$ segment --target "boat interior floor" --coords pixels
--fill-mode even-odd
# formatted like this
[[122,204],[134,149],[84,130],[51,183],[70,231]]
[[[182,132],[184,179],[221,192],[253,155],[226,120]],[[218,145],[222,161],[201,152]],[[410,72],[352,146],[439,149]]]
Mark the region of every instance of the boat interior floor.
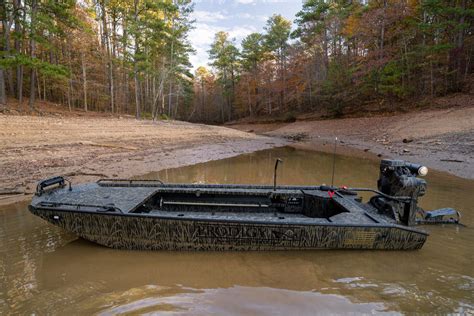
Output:
[[156,210],[153,210],[148,214],[159,217],[182,219],[201,220],[230,221],[237,221],[260,222],[280,224],[286,223],[291,224],[300,224],[304,225],[321,224],[328,224],[332,223],[337,224],[352,224],[357,223],[357,225],[386,224],[392,224],[379,217],[375,217],[367,212],[356,212],[358,213],[347,212],[338,214],[329,218],[313,218],[297,213],[286,213],[276,212],[272,213],[268,212],[215,212],[203,211],[183,212]]

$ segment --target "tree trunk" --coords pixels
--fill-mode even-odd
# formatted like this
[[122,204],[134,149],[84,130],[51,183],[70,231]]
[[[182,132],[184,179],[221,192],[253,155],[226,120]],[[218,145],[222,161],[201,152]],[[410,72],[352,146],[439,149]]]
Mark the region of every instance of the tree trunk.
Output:
[[156,117],[156,102],[157,98],[156,83],[156,76],[152,74],[151,91],[152,106],[151,108],[152,120],[155,121]]
[[[460,89],[461,81],[463,78],[462,74],[463,72],[463,63],[467,63],[467,58],[465,58],[464,47],[464,35],[465,29],[464,27],[460,27],[458,32],[456,44],[458,51],[456,63],[456,76],[455,74],[456,82],[456,89],[458,90]],[[460,10],[461,8],[462,12],[459,17],[459,25],[465,25],[465,12],[467,7],[466,0],[462,0]]]
[[[46,90],[46,79],[44,75],[42,76],[43,86],[43,100],[46,100],[47,99]],[[36,75],[38,83],[39,83],[39,78],[38,73],[36,70]],[[39,87],[39,84],[38,85]],[[52,95],[51,96],[52,98]],[[41,97],[40,98],[41,100]]]
[[144,89],[144,93],[145,107],[148,111],[150,103],[149,100],[149,89],[150,85],[149,81],[150,79],[148,74],[145,75]]
[[139,87],[138,72],[137,68],[135,65],[134,74],[135,90],[135,94],[136,112],[136,119],[140,119],[140,108],[139,91]]
[[72,91],[72,79],[70,79],[69,82],[68,86],[67,99],[68,107],[70,113],[72,110],[71,100],[72,96],[71,97]]
[[112,57],[115,58],[117,57],[117,14],[116,9],[113,9],[112,14]]
[[114,86],[113,67],[113,62],[111,58],[109,61],[109,74],[110,90],[110,94],[111,102],[110,100],[111,112],[114,113],[115,111],[115,103]]
[[173,69],[174,47],[174,43],[173,38],[171,42],[170,59],[170,64],[169,75],[170,73],[169,80],[170,80],[169,84],[169,88],[168,107],[168,113],[171,118],[172,110],[172,94],[173,90],[172,79]]
[[110,43],[108,31],[107,14],[105,9],[105,5],[104,1],[100,1],[99,5],[100,5],[102,25],[103,39],[103,43],[105,44],[107,57],[107,72],[109,89],[110,103],[110,108],[112,113],[114,113],[114,91],[113,68],[113,63],[111,53]]
[[[122,43],[123,55],[121,59],[121,63],[123,74],[123,100],[122,100],[124,104],[123,107],[125,112],[128,112],[129,89],[128,72],[124,62],[128,45],[128,35],[127,31],[128,25],[126,17],[124,20],[123,18],[123,32]],[[126,13],[128,16],[128,11]]]
[[144,93],[144,82],[143,78],[139,78],[139,91],[140,101],[141,109],[139,110],[146,112],[145,94]]
[[254,94],[255,96],[254,107],[252,111],[253,111],[253,115],[259,111],[261,102],[260,93],[260,89],[256,85]]
[[199,116],[201,120],[202,118],[202,113],[204,110],[205,97],[206,97],[205,93],[204,78],[202,78],[201,85],[201,104]]
[[283,85],[281,101],[282,103],[282,110],[286,111],[286,94],[287,96],[286,87],[286,57],[284,52],[284,48],[283,47],[279,50],[281,51],[280,55],[281,61],[281,69],[282,81]]
[[232,95],[230,96],[229,113],[229,121],[233,120],[232,119],[233,109],[235,101],[235,81],[234,66],[232,62],[231,67],[231,79]]
[[17,97],[20,104],[23,102],[23,67],[24,66],[20,65],[18,66],[17,67]]
[[4,74],[4,70],[0,68],[0,104],[6,106],[7,101],[6,96],[5,83]]
[[309,85],[308,84],[309,88],[309,104],[311,109],[313,109],[312,92],[312,85],[311,74],[309,74],[309,83],[308,81]]
[[176,93],[176,103],[174,111],[174,119],[178,118],[177,117],[179,105],[179,97],[180,91],[179,86]]
[[37,85],[37,91],[38,91],[37,95],[38,99],[40,99],[41,100],[43,96],[43,90],[45,95],[46,91],[45,93],[45,87],[44,90],[41,86],[41,81],[39,79],[38,73],[35,69],[35,74]]
[[[21,0],[14,0],[13,2],[15,13],[15,41],[14,45],[17,54],[21,54],[22,42],[20,39],[20,35],[22,32],[20,19],[20,15],[22,11],[22,7]],[[18,64],[16,72],[16,86],[17,98],[20,104],[22,103],[23,95],[23,66]],[[22,34],[21,37],[22,39]]]
[[434,61],[430,60],[430,93],[431,97],[434,97],[434,77],[433,62]]
[[67,99],[69,111],[70,113],[72,110],[72,106],[71,104],[72,100],[73,83],[72,76],[73,72],[71,62],[71,53],[69,50],[67,53],[68,59],[68,63],[69,69],[71,76],[68,81],[68,88]]
[[171,119],[172,107],[172,82],[170,77],[169,87],[168,100],[168,115]]
[[247,83],[247,92],[248,102],[248,106],[249,116],[252,116],[252,106],[251,101],[250,84],[250,80],[248,80]]
[[[0,105],[5,106],[7,98],[6,98],[5,77],[5,71],[4,69],[0,67]],[[2,27],[5,28],[6,20],[5,16],[6,10],[4,2],[0,2],[0,6],[1,10],[0,17],[2,20]],[[0,42],[0,48],[2,51],[5,50],[5,46],[4,41]]]
[[323,74],[321,79],[325,81],[328,75],[329,61],[328,42],[327,31],[328,30],[324,29],[323,44],[323,48],[324,54],[323,58],[324,68]]
[[386,14],[387,0],[384,0],[383,3],[383,9],[382,14],[383,12],[382,21],[381,31],[380,46],[380,59],[381,61],[384,57],[384,50],[385,32],[385,18]]
[[164,114],[165,112],[165,95],[163,90],[161,97],[161,114]]
[[[36,59],[36,44],[34,39],[35,27],[37,7],[37,0],[32,0],[31,6],[32,6],[31,18],[31,22],[30,49],[30,55],[32,59]],[[34,110],[35,96],[35,88],[36,72],[34,68],[31,69],[30,80],[30,95],[29,104],[30,110]]]
[[[13,20],[13,16],[9,16],[7,15],[7,11],[4,4],[0,5],[4,11],[4,14],[2,14],[2,24],[4,39],[4,45],[3,49],[6,53],[8,59],[11,53],[10,44],[10,28],[12,24]],[[12,96],[13,95],[15,94],[14,87],[12,72],[6,69],[4,69],[4,78],[6,75],[6,77],[8,84],[9,92]]]
[[86,112],[88,111],[87,94],[87,80],[86,67],[84,55],[84,52],[81,52],[81,58],[82,72],[83,90],[83,103],[84,111]]
[[153,111],[153,121],[156,121],[158,117],[159,108],[158,103],[158,99],[161,99],[160,96],[163,97],[164,80],[164,76],[162,75],[160,79],[160,81],[158,91],[156,91],[156,86],[154,89]]
[[[139,48],[138,43],[139,38],[138,37],[138,33],[136,29],[135,31],[135,47],[134,51],[135,55],[134,72],[135,92],[136,114],[136,119],[140,119],[140,108],[139,89],[138,69],[137,62],[137,57]],[[134,0],[134,15],[135,27],[137,27],[138,19],[138,0]]]

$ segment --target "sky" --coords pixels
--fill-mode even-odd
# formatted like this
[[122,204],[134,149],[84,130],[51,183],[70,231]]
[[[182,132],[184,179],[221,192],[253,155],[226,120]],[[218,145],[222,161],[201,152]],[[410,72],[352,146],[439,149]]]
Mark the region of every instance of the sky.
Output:
[[195,29],[190,32],[189,38],[196,52],[190,59],[194,70],[200,66],[208,66],[209,61],[208,57],[208,53],[210,46],[214,39],[214,35],[219,31],[225,31],[229,33],[230,37],[235,39],[239,47],[242,39],[249,34],[255,32],[262,32],[267,19],[275,13],[279,14],[292,21],[295,19],[295,14],[302,9],[303,0],[195,0],[194,12],[192,16],[195,20]]

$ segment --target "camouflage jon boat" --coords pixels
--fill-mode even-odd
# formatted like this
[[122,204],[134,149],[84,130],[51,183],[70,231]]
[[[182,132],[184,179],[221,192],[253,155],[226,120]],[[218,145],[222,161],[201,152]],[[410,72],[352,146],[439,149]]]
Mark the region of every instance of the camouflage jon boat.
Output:
[[[165,184],[160,181],[128,180],[100,180],[95,183],[73,186],[63,177],[56,177],[40,182],[29,209],[34,214],[53,224],[90,241],[112,248],[152,250],[271,250],[314,249],[370,249],[403,250],[421,249],[429,234],[413,225],[422,222],[458,222],[459,214],[451,208],[428,212],[421,210],[417,205],[417,199],[425,193],[426,182],[416,176],[426,174],[426,167],[397,160],[383,160],[380,167],[379,190],[322,186],[276,186],[276,172],[274,186],[190,184]],[[368,203],[362,203],[359,191],[369,191],[375,194]]]

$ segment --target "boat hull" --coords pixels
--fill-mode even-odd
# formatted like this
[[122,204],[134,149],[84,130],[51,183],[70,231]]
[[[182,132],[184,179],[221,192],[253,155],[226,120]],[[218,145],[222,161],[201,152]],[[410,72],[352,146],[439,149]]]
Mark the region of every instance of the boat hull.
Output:
[[113,248],[136,250],[198,250],[205,251],[294,250],[317,249],[347,249],[414,250],[422,247],[427,238],[427,234],[416,230],[397,225],[369,225],[329,224],[312,225],[292,224],[285,223],[279,224],[262,222],[182,219],[134,214],[89,213],[81,211],[76,212],[68,210],[47,209],[30,207],[32,213],[65,230],[92,242],[108,247]]

